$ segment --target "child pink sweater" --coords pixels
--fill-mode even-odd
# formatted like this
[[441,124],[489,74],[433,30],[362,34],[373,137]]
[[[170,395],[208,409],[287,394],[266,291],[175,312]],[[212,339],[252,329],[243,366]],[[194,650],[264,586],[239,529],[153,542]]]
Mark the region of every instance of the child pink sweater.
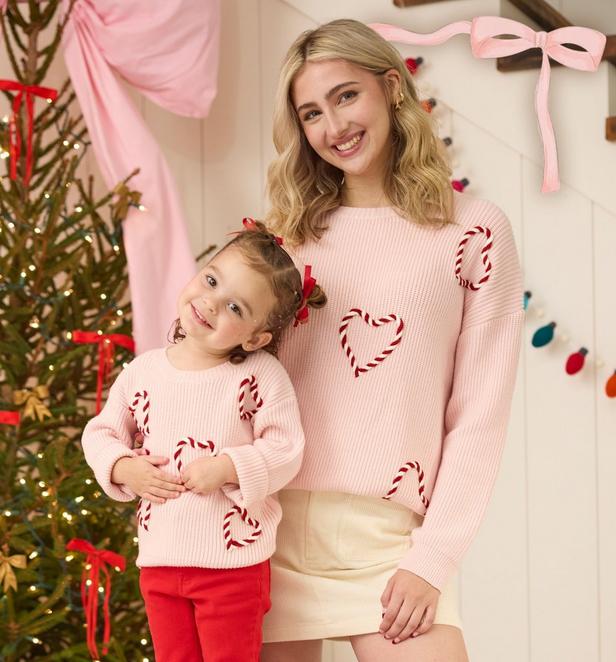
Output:
[[329,228],[318,242],[307,242],[297,250],[329,297],[326,308],[310,312],[310,322],[287,334],[280,356],[295,386],[306,434],[306,449],[301,470],[288,487],[316,491],[334,491],[388,498],[426,516],[422,526],[412,533],[412,546],[400,564],[440,589],[453,573],[477,531],[493,487],[505,439],[518,358],[523,317],[521,275],[509,221],[495,205],[455,193],[455,223],[438,229],[408,222],[389,208],[338,208],[328,218]]
[[177,370],[169,361],[164,348],[141,354],[123,370],[113,385],[103,411],[86,425],[82,440],[85,456],[103,490],[115,500],[127,501],[137,496],[126,487],[110,482],[112,467],[119,458],[136,454],[131,449],[134,436],[139,429],[145,434],[144,448],[151,454],[166,456],[171,461],[161,469],[175,475],[192,460],[204,454],[226,453],[232,459],[239,478],[239,486],[228,485],[206,496],[188,491],[159,505],[142,500],[138,509],[139,551],[138,566],[184,566],[218,568],[234,568],[256,564],[270,557],[274,550],[276,529],[281,516],[280,506],[272,495],[286,485],[297,472],[301,463],[304,439],[295,394],[285,370],[274,357],[263,351],[252,354],[241,364],[226,363],[201,371]]

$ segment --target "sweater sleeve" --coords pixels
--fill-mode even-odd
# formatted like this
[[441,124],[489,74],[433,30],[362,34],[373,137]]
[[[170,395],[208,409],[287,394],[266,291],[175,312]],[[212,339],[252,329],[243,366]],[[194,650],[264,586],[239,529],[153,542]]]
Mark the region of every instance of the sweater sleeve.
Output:
[[[226,495],[241,507],[247,507],[282,489],[299,471],[303,455],[304,437],[297,400],[292,386],[286,371],[278,364],[275,378],[277,383],[264,394],[264,405],[255,412],[253,419],[254,441],[250,444],[227,447],[220,452],[229,456],[233,462],[238,476],[239,487],[227,485],[223,489]],[[272,404],[266,402],[271,398]]]
[[82,436],[82,445],[87,463],[93,470],[98,483],[108,496],[119,501],[129,501],[137,496],[127,486],[111,483],[111,474],[115,462],[122,457],[132,457],[136,455],[131,448],[133,439],[137,431],[136,424],[129,412],[126,385],[130,365],[121,372],[109,391],[108,398],[101,412],[87,423]]
[[[478,530],[493,488],[506,436],[511,403],[516,376],[523,320],[521,272],[509,222],[499,209],[489,205],[486,219],[480,225],[491,228],[493,245],[487,254],[492,267],[490,278],[476,291],[465,288],[463,318],[456,349],[452,387],[445,414],[442,454],[434,488],[422,525],[413,531],[411,548],[399,566],[420,576],[440,591],[457,568]],[[487,271],[482,251],[476,251],[466,273],[461,274],[477,284],[476,276]]]

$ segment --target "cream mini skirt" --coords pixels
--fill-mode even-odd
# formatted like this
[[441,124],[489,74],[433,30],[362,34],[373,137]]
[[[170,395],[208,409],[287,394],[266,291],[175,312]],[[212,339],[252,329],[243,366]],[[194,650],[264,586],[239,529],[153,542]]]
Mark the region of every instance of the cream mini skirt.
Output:
[[[380,597],[402,558],[409,548],[411,529],[421,525],[423,518],[404,506],[377,498],[330,492],[313,492],[302,490],[283,490],[279,495],[283,516],[277,534],[277,549],[271,560],[271,592],[272,608],[264,620],[264,642],[292,641],[312,639],[345,638],[354,635],[377,632],[382,616]],[[434,623],[462,627],[458,605],[457,584],[454,577],[440,594]]]

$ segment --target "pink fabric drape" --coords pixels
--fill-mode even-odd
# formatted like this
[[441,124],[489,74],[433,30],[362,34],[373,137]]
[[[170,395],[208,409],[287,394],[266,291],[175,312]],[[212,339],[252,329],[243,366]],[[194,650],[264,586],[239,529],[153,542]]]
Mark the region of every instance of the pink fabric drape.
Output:
[[[131,181],[130,186],[142,192],[143,212],[131,207],[124,224],[124,242],[127,258],[133,313],[133,333],[138,353],[163,345],[175,314],[177,297],[184,284],[194,276],[196,265],[189,245],[185,221],[175,183],[160,149],[119,81],[118,75],[155,103],[175,113],[192,117],[205,117],[216,93],[218,62],[220,11],[219,0],[167,0],[163,2],[143,0],[76,0],[62,39],[66,64],[87,125],[97,161],[107,186],[112,187],[137,167],[141,170]],[[68,10],[70,0],[64,0],[64,12]]]

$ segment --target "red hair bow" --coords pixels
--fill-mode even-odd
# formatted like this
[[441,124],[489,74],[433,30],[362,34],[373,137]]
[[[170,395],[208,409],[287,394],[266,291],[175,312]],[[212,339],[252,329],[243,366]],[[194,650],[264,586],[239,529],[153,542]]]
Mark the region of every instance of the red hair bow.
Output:
[[309,310],[307,303],[308,298],[310,297],[316,284],[316,279],[311,276],[311,265],[305,265],[302,294],[302,305],[298,311],[297,310],[294,326],[308,322]]
[[[252,231],[256,232],[260,231],[257,225],[255,220],[249,217],[245,217],[242,222],[244,227],[247,231]],[[274,236],[276,243],[282,247],[283,241],[282,237]]]

